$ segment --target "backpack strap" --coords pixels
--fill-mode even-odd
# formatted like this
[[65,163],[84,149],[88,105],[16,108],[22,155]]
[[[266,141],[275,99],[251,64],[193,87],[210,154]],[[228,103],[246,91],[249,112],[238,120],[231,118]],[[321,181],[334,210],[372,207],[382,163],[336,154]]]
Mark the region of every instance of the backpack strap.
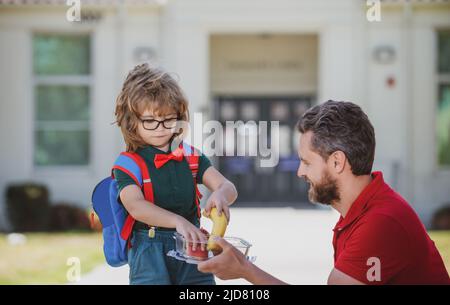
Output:
[[152,183],[150,178],[150,174],[148,170],[148,168],[144,160],[139,154],[135,153],[127,152],[123,152],[122,155],[125,155],[131,158],[138,166],[140,170],[142,182],[141,187],[143,187],[144,192],[144,196],[146,200],[152,202],[150,203],[154,203],[154,196]]
[[112,169],[111,173],[111,177],[114,178],[114,174],[113,169],[117,169],[122,171],[131,177],[139,187],[142,187],[142,177],[141,170],[138,164],[135,160],[134,156],[133,156],[129,153],[122,152],[116,160]]
[[187,144],[188,143],[183,142],[182,145],[183,145],[183,149],[184,155],[189,165],[190,171],[191,169],[194,184],[195,192],[195,203],[197,207],[197,215],[200,220],[201,214],[200,200],[203,196],[199,190],[197,181],[197,177],[199,165],[199,157],[200,157],[196,149],[192,146]]
[[[154,196],[153,187],[147,165],[142,157],[136,153],[130,152],[122,152],[119,157],[116,161],[112,169],[118,169],[123,171],[129,175],[143,190],[144,198],[148,201],[154,204]],[[131,215],[128,215],[126,219],[121,233],[121,237],[129,242],[128,246],[131,247],[131,243],[129,241],[131,236],[133,227],[136,221]]]

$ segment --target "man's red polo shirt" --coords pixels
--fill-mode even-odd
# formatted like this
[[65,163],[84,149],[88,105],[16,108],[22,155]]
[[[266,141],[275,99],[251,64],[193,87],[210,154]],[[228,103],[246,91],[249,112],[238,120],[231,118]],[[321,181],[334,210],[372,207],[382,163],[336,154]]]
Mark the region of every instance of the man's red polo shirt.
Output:
[[373,180],[361,193],[352,205],[345,218],[341,217],[335,227],[333,240],[335,268],[356,279],[367,284],[450,284],[450,279],[440,255],[433,242],[429,237],[423,225],[417,215],[405,200],[385,183],[381,172],[374,172],[372,176]]

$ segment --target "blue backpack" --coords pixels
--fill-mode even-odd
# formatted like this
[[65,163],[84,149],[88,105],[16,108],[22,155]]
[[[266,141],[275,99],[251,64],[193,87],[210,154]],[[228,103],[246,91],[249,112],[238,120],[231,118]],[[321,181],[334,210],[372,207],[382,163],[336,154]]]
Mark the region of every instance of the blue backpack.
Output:
[[[102,231],[104,244],[103,249],[106,261],[111,267],[119,267],[128,263],[128,249],[132,247],[130,240],[134,224],[136,220],[130,215],[119,201],[119,197],[118,186],[113,174],[113,169],[118,169],[128,174],[142,190],[146,201],[154,204],[154,193],[149,171],[143,158],[136,153],[130,152],[122,152],[116,160],[112,169],[112,174],[97,184],[92,193],[92,206],[102,225]],[[192,146],[182,143],[178,149],[182,150],[191,170],[196,193],[195,199],[195,203],[197,207],[197,214],[200,218],[200,200],[202,196],[198,189],[196,176],[198,171],[199,156],[196,150]]]

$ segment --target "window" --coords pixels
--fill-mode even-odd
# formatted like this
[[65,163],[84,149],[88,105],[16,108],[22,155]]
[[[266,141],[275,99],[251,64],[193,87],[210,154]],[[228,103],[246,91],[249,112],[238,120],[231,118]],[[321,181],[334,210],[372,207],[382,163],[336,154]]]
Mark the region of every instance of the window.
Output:
[[84,165],[89,164],[90,148],[90,58],[90,37],[86,35],[36,34],[33,38],[33,58],[35,111],[34,122],[35,134],[34,165],[41,166]]
[[438,166],[450,166],[450,30],[438,31],[438,103],[436,119],[437,146],[438,152]]

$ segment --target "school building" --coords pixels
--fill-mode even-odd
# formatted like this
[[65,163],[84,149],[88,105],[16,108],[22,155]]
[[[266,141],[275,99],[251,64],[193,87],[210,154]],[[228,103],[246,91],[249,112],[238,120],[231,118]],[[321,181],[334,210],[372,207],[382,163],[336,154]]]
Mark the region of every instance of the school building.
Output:
[[176,75],[190,102],[190,113],[202,113],[204,118],[221,121],[280,121],[280,163],[274,168],[257,167],[259,157],[229,157],[211,158],[223,173],[237,184],[240,203],[267,206],[303,205],[307,200],[307,186],[296,177],[297,161],[295,123],[308,107],[329,99],[352,101],[362,106],[375,126],[377,141],[375,170],[382,170],[387,181],[408,200],[427,226],[437,208],[450,204],[450,1],[389,0],[381,1],[377,17],[377,0],[370,4],[361,0],[80,0],[80,20],[77,22],[76,1],[68,5],[65,0],[0,0],[0,191],[0,227],[7,227],[4,206],[4,189],[12,183],[34,181],[48,185],[53,202],[64,201],[88,207],[92,189],[98,181],[109,174],[112,163],[124,146],[119,129],[113,124],[115,99],[128,71],[137,64],[146,61],[159,65]]

